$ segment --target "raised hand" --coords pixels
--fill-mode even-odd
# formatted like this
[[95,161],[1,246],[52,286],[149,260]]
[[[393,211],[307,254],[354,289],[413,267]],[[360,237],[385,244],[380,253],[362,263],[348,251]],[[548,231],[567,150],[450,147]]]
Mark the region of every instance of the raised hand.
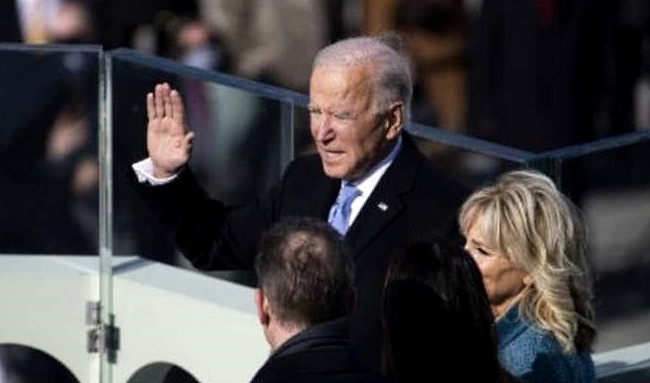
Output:
[[146,98],[148,122],[147,131],[147,150],[153,164],[153,175],[157,178],[166,178],[178,172],[183,166],[187,164],[190,158],[194,133],[190,132],[186,124],[184,106],[179,92],[171,87],[166,83],[156,84],[154,91],[147,94]]

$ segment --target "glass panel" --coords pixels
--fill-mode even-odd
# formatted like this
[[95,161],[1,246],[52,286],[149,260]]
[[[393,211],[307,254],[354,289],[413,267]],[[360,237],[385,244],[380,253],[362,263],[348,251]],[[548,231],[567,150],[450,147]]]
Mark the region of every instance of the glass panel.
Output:
[[0,44],[0,113],[2,124],[0,128],[0,287],[0,297],[3,313],[0,317],[0,327],[5,329],[0,350],[0,368],[7,376],[20,370],[27,373],[22,380],[92,381],[98,380],[97,355],[87,351],[85,311],[87,301],[98,301],[99,207],[99,185],[100,179],[98,145],[101,116],[99,100],[99,68],[101,64],[101,47],[80,45],[28,46],[17,44]]
[[598,336],[596,346],[597,351],[605,351],[650,341],[650,296],[645,293],[650,287],[650,182],[648,167],[650,160],[650,129],[589,144],[549,153],[549,157],[558,160],[562,187],[584,211],[588,223],[590,256],[596,279],[595,293]]
[[98,94],[98,49],[28,49],[15,45],[1,45],[0,50],[0,113],[3,125],[0,131],[0,246],[0,253],[97,255],[98,251]]
[[177,252],[167,237],[153,225],[140,200],[134,194],[126,173],[133,163],[146,157],[146,111],[145,96],[159,82],[167,82],[180,91],[186,107],[189,127],[196,133],[190,165],[199,182],[210,195],[231,204],[237,204],[251,200],[260,191],[270,188],[279,178],[282,170],[292,156],[293,124],[296,115],[290,102],[292,97],[303,102],[306,97],[219,73],[194,69],[166,60],[144,56],[129,50],[118,50],[112,53],[112,101],[114,201],[114,254],[135,254],[168,264],[191,268]]
[[421,150],[431,161],[462,180],[471,187],[476,187],[492,179],[502,172],[517,168],[527,167],[528,162],[535,158],[534,154],[478,139],[415,123],[411,123],[406,129],[414,135]]
[[[247,381],[262,364],[269,351],[254,311],[252,285],[254,281],[252,272],[225,271],[209,273],[197,273],[178,252],[170,240],[151,219],[142,200],[137,196],[126,174],[132,164],[146,156],[146,114],[145,95],[159,82],[166,81],[181,92],[186,106],[188,123],[196,135],[190,165],[200,184],[211,195],[233,205],[248,201],[277,181],[284,167],[293,156],[295,135],[293,124],[302,117],[294,108],[294,101],[306,106],[306,96],[214,72],[193,69],[171,61],[144,55],[126,49],[110,52],[110,77],[113,174],[113,250],[115,265],[113,279],[117,323],[123,333],[138,334],[137,338],[130,338],[130,347],[118,352],[118,363],[113,370],[115,379],[125,381],[136,378],[133,371],[161,372],[143,367],[164,360],[198,381]],[[164,315],[151,324],[143,320],[149,313],[161,311]],[[215,370],[214,355],[218,356],[220,364]],[[140,256],[133,259],[127,255]]]
[[310,131],[310,126],[309,113],[307,107],[307,98],[305,98],[305,102],[298,105],[294,110],[294,119],[293,142],[293,156],[308,154],[311,153],[315,153],[315,149]]

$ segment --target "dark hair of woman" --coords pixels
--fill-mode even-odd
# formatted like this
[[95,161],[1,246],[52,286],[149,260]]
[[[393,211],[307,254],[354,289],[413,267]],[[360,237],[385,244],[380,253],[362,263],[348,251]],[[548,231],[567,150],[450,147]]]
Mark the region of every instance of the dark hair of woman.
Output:
[[397,257],[389,267],[385,281],[382,306],[382,317],[385,339],[383,367],[386,375],[399,383],[420,382],[424,376],[433,376],[441,381],[495,382],[499,380],[500,370],[494,328],[494,321],[480,271],[471,257],[459,245],[435,236],[429,236],[410,244],[401,255]]

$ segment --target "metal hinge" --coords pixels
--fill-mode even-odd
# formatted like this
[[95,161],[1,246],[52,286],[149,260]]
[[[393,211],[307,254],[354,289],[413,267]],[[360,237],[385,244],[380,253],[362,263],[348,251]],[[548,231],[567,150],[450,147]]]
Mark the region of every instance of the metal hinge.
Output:
[[96,353],[101,351],[105,352],[109,363],[115,364],[117,360],[117,352],[119,348],[119,328],[115,326],[115,318],[114,314],[109,314],[108,323],[102,323],[101,318],[101,306],[100,302],[92,301],[88,301],[86,307],[86,324],[93,327],[87,331],[87,351],[90,353]]

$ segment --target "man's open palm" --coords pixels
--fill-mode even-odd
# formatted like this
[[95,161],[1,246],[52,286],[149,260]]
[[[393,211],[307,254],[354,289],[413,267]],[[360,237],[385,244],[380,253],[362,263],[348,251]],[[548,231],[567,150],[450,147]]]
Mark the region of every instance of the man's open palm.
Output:
[[189,132],[185,120],[185,112],[181,97],[177,90],[173,90],[166,82],[155,86],[154,92],[148,93],[146,98],[148,122],[147,133],[147,149],[153,164],[153,175],[158,178],[166,178],[176,173],[189,161],[194,133]]

